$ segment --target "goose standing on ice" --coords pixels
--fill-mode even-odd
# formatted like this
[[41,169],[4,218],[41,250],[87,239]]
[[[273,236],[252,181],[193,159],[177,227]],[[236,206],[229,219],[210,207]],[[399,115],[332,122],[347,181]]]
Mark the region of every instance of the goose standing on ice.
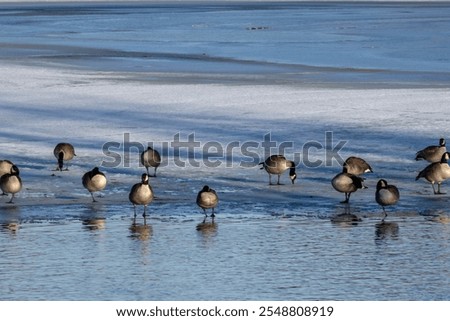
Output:
[[440,138],[438,146],[429,146],[417,152],[416,155],[415,160],[417,161],[421,160],[425,160],[431,163],[440,162],[443,154],[446,152],[446,143],[444,138]]
[[[0,160],[0,179],[3,175],[7,174],[9,174],[11,173],[11,169],[14,165],[11,161],[7,160]],[[7,194],[3,192],[3,195],[7,195]]]
[[149,167],[153,167],[154,169],[154,173],[153,177],[156,177],[156,172],[158,167],[161,163],[161,157],[158,151],[157,151],[153,149],[149,146],[146,150],[141,153],[140,158],[141,164],[146,167],[147,173],[150,177],[149,171]]
[[293,185],[297,177],[296,170],[296,164],[292,161],[288,160],[282,155],[272,155],[263,162],[259,163],[259,165],[262,165],[261,169],[265,169],[269,176],[269,185],[272,185],[271,176],[272,174],[278,176],[277,184],[280,185],[280,177],[282,173],[289,169],[289,176]]
[[215,190],[210,188],[208,185],[205,185],[202,190],[198,192],[196,201],[197,205],[203,209],[205,217],[203,223],[205,223],[207,216],[206,209],[212,209],[212,213],[211,216],[213,223],[214,221],[215,215],[214,211],[219,201],[218,196]]
[[143,205],[144,207],[143,218],[144,216],[144,225],[146,222],[146,215],[147,217],[146,210],[147,206],[151,203],[154,197],[153,189],[149,184],[149,175],[145,172],[141,177],[141,182],[133,185],[129,194],[129,201],[133,204],[134,210],[134,221],[136,218],[136,205]]
[[343,166],[347,168],[347,173],[356,175],[358,176],[365,173],[373,173],[373,171],[370,165],[363,159],[358,157],[352,156],[348,158],[347,158],[343,165]]
[[[62,171],[64,165],[64,161],[68,161],[72,160],[75,155],[76,157],[75,151],[73,145],[72,145],[68,143],[58,143],[55,147],[53,152],[58,161],[58,166],[57,170]],[[67,166],[65,170],[68,170]]]
[[2,175],[0,179],[0,187],[4,194],[10,193],[13,195],[8,203],[12,203],[16,193],[18,193],[22,188],[22,182],[20,177],[19,176],[19,170],[15,164],[11,168],[10,173]]
[[382,206],[383,211],[384,215],[382,222],[384,222],[384,221],[387,216],[386,209],[385,211],[385,206],[393,205],[397,203],[400,197],[400,194],[398,188],[394,185],[389,185],[386,180],[382,179],[380,179],[377,184],[376,190],[375,197],[377,203]]
[[350,198],[351,194],[359,189],[363,189],[367,188],[363,183],[364,179],[360,177],[353,174],[348,173],[345,165],[342,172],[338,174],[332,179],[331,183],[334,189],[339,192],[345,193],[345,200],[340,203],[348,203]]
[[[440,162],[435,162],[429,165],[424,169],[417,175],[416,180],[417,180],[423,177],[429,182],[431,183],[433,190],[434,194],[446,194],[440,191],[441,183],[446,179],[450,178],[450,168],[448,164],[448,160],[450,159],[450,152],[445,152],[442,156]],[[436,192],[434,184],[437,183],[438,185],[438,189]]]
[[100,191],[104,189],[107,183],[107,181],[106,177],[104,173],[100,171],[98,167],[94,167],[91,171],[85,173],[82,177],[82,183],[85,188],[90,192],[94,203],[96,201],[93,193],[96,192]]

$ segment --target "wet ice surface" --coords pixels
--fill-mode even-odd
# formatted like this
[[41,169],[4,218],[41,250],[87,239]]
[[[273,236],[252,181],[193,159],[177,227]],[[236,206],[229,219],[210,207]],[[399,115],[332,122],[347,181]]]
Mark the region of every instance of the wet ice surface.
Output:
[[[6,204],[7,196],[0,197],[0,298],[15,300],[449,300],[450,225],[448,195],[434,196],[428,183],[413,180],[426,163],[413,161],[416,151],[448,135],[448,49],[444,40],[448,31],[448,4],[431,6],[413,5],[371,7],[371,20],[363,5],[306,5],[269,6],[257,11],[234,7],[169,7],[116,8],[108,5],[92,8],[67,7],[51,10],[15,8],[1,12],[0,106],[1,118],[0,159],[10,159],[19,166],[24,187],[13,204]],[[139,164],[137,142],[143,146],[152,141],[168,161],[151,180],[156,198],[149,208],[148,226],[143,226],[142,216],[134,226],[128,192],[144,170]],[[331,188],[330,179],[341,170],[333,150],[341,142],[346,142],[338,153],[343,159],[354,154],[369,161],[375,173],[365,175],[368,189],[353,193],[349,208],[339,203],[345,197]],[[281,186],[268,186],[268,175],[256,165],[265,158],[262,144],[268,133],[277,147],[286,142],[286,157],[297,160],[299,178],[293,186],[285,173]],[[376,182],[381,177],[398,186],[402,197],[398,205],[388,208],[387,224],[381,224],[382,212],[374,200]],[[215,225],[198,226],[204,216],[195,203],[196,194],[207,183],[220,194]],[[108,185],[94,205],[81,183],[82,174],[98,165],[108,178]],[[68,164],[69,171],[57,172],[52,150],[59,141],[68,141],[75,145],[77,157]],[[177,134],[184,143],[192,133],[201,146],[188,155],[183,149],[177,159],[172,146]],[[222,146],[226,155],[204,159],[203,147],[209,142]],[[231,147],[245,143],[258,144],[246,150]],[[101,149],[107,142],[119,142],[118,148]],[[206,162],[220,161],[218,167],[206,166]],[[414,26],[415,34],[400,31]],[[266,26],[270,28],[252,30],[252,26]],[[347,219],[350,214],[357,216],[357,221]],[[450,193],[448,182],[442,188]],[[120,163],[111,164],[120,155]]]

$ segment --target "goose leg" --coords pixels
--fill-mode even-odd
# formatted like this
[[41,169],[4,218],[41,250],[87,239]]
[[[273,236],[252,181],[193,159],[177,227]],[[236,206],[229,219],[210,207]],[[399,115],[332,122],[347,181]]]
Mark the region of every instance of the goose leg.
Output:
[[345,200],[340,203],[343,203],[345,204],[349,202],[350,194],[351,193],[345,193]]
[[146,221],[147,215],[147,205],[144,205],[144,211],[142,217],[143,215],[144,221],[144,225],[148,224],[147,223]]
[[384,216],[382,220],[383,223],[384,221],[385,220],[387,216],[387,212],[385,211],[385,207],[383,206],[382,205]]
[[133,204],[134,211],[133,222],[133,223],[131,224],[136,225],[136,206],[137,205]]
[[12,204],[13,204],[13,200],[15,196],[15,194],[13,193],[11,198],[9,202],[6,202]]
[[434,183],[431,183],[433,190],[434,194],[438,194],[437,193],[435,189]]
[[280,176],[282,175],[278,175],[277,184],[277,185],[281,185],[280,182]]
[[94,195],[92,191],[91,193],[91,197],[92,195],[93,202],[97,202],[94,197]]
[[148,206],[144,205],[144,211],[142,215],[144,218],[145,220],[146,215],[146,211],[147,207]]
[[438,182],[438,190],[437,194],[445,194],[445,192],[441,192],[440,188],[441,186],[441,182]]

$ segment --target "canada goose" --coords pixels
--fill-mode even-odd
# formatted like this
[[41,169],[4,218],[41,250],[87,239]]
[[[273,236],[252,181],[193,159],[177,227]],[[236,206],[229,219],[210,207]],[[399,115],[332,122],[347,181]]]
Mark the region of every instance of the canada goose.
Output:
[[[448,160],[450,159],[450,152],[445,152],[442,156],[440,162],[436,162],[429,165],[424,169],[417,175],[416,180],[417,180],[423,177],[429,182],[431,183],[433,190],[434,194],[446,194],[440,191],[440,187],[442,182],[450,177],[450,168],[448,164]],[[436,183],[438,184],[438,188],[437,193],[434,185]]]
[[364,179],[353,174],[348,173],[346,167],[343,167],[343,171],[335,176],[332,180],[331,183],[334,189],[339,192],[345,193],[345,200],[340,203],[348,203],[350,198],[351,194],[359,189],[363,189],[368,187],[363,185]]
[[154,196],[152,187],[149,184],[149,177],[147,173],[143,173],[141,177],[141,182],[133,185],[129,194],[129,201],[133,204],[134,208],[134,219],[136,219],[136,205],[144,205],[144,211],[143,215],[144,219],[144,224],[146,219],[146,209],[148,204],[153,200]]
[[158,151],[157,151],[153,149],[149,146],[146,150],[141,153],[140,158],[141,164],[146,167],[147,173],[150,177],[149,171],[149,167],[154,167],[154,173],[153,177],[156,177],[156,172],[158,167],[161,163],[161,157]]
[[440,162],[442,156],[446,151],[446,143],[444,138],[440,138],[438,146],[429,146],[417,152],[416,155],[415,160],[417,161],[421,160],[425,160],[431,163]]
[[14,164],[11,161],[7,160],[0,160],[0,177],[4,175],[4,174],[8,174],[11,173],[11,169]]
[[196,201],[197,205],[203,209],[205,215],[204,222],[203,220],[204,223],[207,217],[206,209],[212,209],[212,213],[211,215],[212,221],[214,221],[215,213],[214,215],[214,210],[217,205],[219,200],[217,194],[215,190],[210,188],[208,185],[205,185],[202,190],[198,192]]
[[[55,147],[53,152],[58,161],[58,166],[57,170],[62,171],[63,167],[64,161],[68,161],[72,159],[75,155],[76,157],[75,151],[73,145],[72,145],[68,143],[58,143]],[[68,170],[68,168],[65,169]]]
[[106,175],[102,172],[100,172],[98,167],[95,167],[94,169],[90,171],[85,173],[82,177],[82,183],[85,188],[90,192],[94,203],[96,201],[93,193],[96,192],[100,191],[104,189],[107,183]]
[[282,155],[272,155],[263,162],[259,163],[259,165],[262,165],[261,169],[265,169],[269,176],[269,184],[272,185],[271,179],[271,175],[273,174],[278,176],[277,184],[280,185],[280,177],[282,173],[289,169],[289,174],[292,184],[294,184],[294,182],[297,177],[295,169],[296,165],[293,161],[288,160]]
[[12,197],[8,203],[12,203],[16,193],[18,193],[22,188],[22,182],[20,177],[19,176],[19,170],[16,165],[12,165],[10,173],[2,175],[0,179],[0,187],[3,192],[3,193],[7,194],[8,193],[12,193]]
[[347,168],[347,173],[356,175],[360,175],[364,173],[372,173],[373,171],[370,165],[363,159],[358,157],[352,156],[348,158],[347,158],[343,165],[343,166]]
[[[11,161],[7,160],[0,160],[0,177],[6,174],[10,174],[11,173],[11,169],[14,165]],[[3,192],[2,195],[7,195],[7,194]]]
[[384,215],[382,222],[387,216],[387,214],[385,210],[385,206],[393,205],[397,203],[400,197],[399,191],[397,187],[394,185],[388,185],[387,181],[383,179],[380,179],[377,184],[376,190],[375,197],[377,203],[382,206]]

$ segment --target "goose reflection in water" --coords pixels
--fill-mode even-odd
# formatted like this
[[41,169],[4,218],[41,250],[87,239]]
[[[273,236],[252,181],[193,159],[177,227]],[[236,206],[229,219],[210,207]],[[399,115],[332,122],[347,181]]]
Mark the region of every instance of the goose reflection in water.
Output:
[[199,233],[206,238],[212,237],[216,235],[217,234],[218,224],[214,222],[204,222],[197,224],[196,229]]
[[131,238],[135,238],[144,241],[150,239],[153,233],[153,229],[151,225],[147,224],[136,223],[134,220],[133,222],[129,228]]
[[347,205],[344,212],[336,215],[331,218],[331,222],[341,227],[349,227],[359,225],[357,224],[363,220],[356,215],[351,213],[350,214],[350,209],[348,205]]
[[20,206],[13,205],[11,206],[7,206],[2,209],[0,215],[0,231],[4,231],[5,233],[16,234],[21,227],[21,222],[22,210]]
[[399,234],[399,227],[397,223],[393,222],[389,222],[382,220],[381,222],[376,224],[375,227],[375,239],[379,241],[379,240],[392,239],[397,239]]
[[20,226],[19,222],[4,222],[2,223],[1,224],[1,229],[6,232],[8,232],[15,235],[20,228]]
[[449,224],[450,222],[450,216],[444,215],[436,215],[438,216],[434,216],[430,218],[429,217],[429,221],[443,224]]
[[84,204],[80,219],[81,219],[83,228],[91,231],[98,230],[102,230],[106,228],[106,220],[105,216],[107,216],[107,212],[104,204],[99,203],[95,202],[89,202],[91,203]]
[[87,219],[83,219],[82,222],[83,227],[87,229],[88,230],[100,230],[105,229],[106,221],[106,219],[104,218],[85,218]]

